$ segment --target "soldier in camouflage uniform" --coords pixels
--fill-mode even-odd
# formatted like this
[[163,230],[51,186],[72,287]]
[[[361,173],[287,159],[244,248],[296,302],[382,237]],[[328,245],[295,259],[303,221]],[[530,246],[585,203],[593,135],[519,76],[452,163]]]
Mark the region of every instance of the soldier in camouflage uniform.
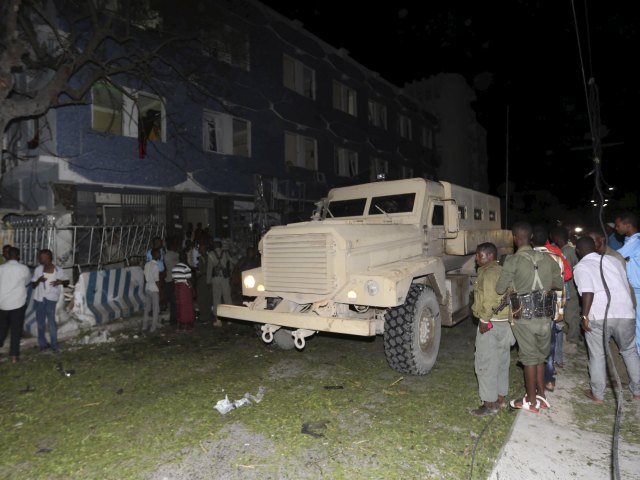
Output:
[[510,357],[510,348],[515,342],[508,320],[508,312],[506,308],[496,314],[494,311],[500,302],[501,296],[496,293],[496,284],[503,268],[496,262],[497,248],[491,242],[478,245],[476,252],[476,263],[478,267],[478,274],[474,287],[474,303],[472,307],[473,314],[479,321],[475,345],[475,370],[478,380],[480,397],[484,404],[469,413],[477,417],[495,414],[499,408],[506,405],[505,397],[508,393]]
[[512,400],[510,404],[512,408],[523,409],[537,414],[540,408],[550,408],[545,396],[544,373],[544,364],[549,353],[551,336],[550,321],[555,313],[555,296],[550,291],[563,289],[563,283],[558,265],[549,255],[534,251],[530,245],[533,231],[531,225],[525,222],[517,222],[512,229],[514,241],[518,251],[506,259],[496,286],[497,293],[504,294],[510,286],[514,290],[510,296],[511,310],[514,321],[513,332],[519,346],[519,358],[524,367],[526,394],[522,399]]

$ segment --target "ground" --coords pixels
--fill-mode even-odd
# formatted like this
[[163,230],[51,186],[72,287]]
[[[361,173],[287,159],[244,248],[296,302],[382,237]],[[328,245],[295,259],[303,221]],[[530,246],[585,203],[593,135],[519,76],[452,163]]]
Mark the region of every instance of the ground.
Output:
[[[155,334],[133,339],[133,331],[113,343],[65,347],[60,355],[43,355],[28,347],[18,365],[0,362],[0,453],[0,478],[31,479],[143,479],[156,480],[199,479],[423,478],[467,479],[473,451],[479,436],[473,478],[487,478],[513,423],[515,413],[505,409],[496,417],[478,419],[469,416],[467,411],[479,405],[473,362],[475,326],[468,320],[456,327],[443,330],[441,352],[434,370],[424,377],[405,376],[391,370],[384,359],[381,339],[365,340],[342,337],[319,336],[309,341],[304,352],[275,350],[262,344],[251,327],[232,323],[219,330],[200,324],[194,332],[176,333],[166,328]],[[248,392],[255,395],[261,385],[266,388],[263,401],[221,415],[212,407],[227,395],[234,401]],[[587,404],[571,422],[604,432],[610,425],[610,406],[586,418],[591,409]],[[514,392],[522,394],[521,370],[515,366],[515,351],[510,383]],[[306,422],[312,422],[310,429],[324,436],[316,437],[300,432]],[[638,433],[624,426],[623,439]]]

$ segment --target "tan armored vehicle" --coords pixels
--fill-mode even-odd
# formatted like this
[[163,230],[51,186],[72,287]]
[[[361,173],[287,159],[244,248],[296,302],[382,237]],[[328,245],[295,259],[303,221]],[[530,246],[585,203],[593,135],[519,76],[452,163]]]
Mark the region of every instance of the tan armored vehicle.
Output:
[[304,348],[306,338],[318,332],[328,332],[364,336],[383,335],[386,358],[391,367],[402,373],[425,375],[435,363],[439,348],[441,326],[453,326],[468,316],[471,287],[475,274],[474,257],[476,246],[483,242],[492,241],[502,253],[511,252],[512,233],[500,229],[500,203],[498,198],[446,183],[414,179],[360,185],[333,189],[320,203],[311,221],[272,228],[261,241],[262,267],[243,272],[243,294],[256,299],[243,306],[219,305],[218,316],[260,323],[264,342],[274,342],[282,348]]

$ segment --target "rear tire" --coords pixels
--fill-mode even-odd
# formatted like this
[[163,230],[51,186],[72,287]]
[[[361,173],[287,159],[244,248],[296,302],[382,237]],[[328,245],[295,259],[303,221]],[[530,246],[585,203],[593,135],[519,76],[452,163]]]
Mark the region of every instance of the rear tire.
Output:
[[429,287],[419,284],[413,284],[410,288],[404,304],[400,306],[388,309],[385,314],[384,343],[385,355],[391,368],[399,372],[414,375],[423,375],[429,372],[435,363],[438,355],[441,332],[441,322],[439,305],[434,291]]

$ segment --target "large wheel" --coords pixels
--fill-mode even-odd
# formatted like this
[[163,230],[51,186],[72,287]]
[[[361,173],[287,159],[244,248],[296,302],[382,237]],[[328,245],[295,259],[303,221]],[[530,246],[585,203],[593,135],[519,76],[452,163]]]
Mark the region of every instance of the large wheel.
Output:
[[388,309],[385,314],[384,341],[385,354],[390,367],[399,372],[414,375],[423,375],[429,372],[435,363],[438,353],[441,334],[441,321],[439,307],[435,293],[431,288],[424,285],[415,284],[410,287],[404,305]]

